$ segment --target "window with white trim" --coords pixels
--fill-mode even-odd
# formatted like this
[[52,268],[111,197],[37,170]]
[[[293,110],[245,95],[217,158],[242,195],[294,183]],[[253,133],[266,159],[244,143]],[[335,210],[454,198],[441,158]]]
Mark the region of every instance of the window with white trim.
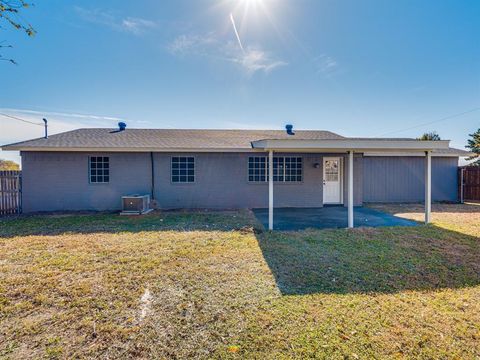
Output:
[[109,171],[109,157],[99,156],[90,156],[89,159],[89,179],[90,183],[108,183],[110,174]]
[[[301,182],[303,178],[303,174],[302,157],[273,157],[273,182]],[[248,182],[268,182],[269,178],[268,173],[268,164],[269,162],[268,157],[263,157],[256,156],[248,158]]]
[[171,179],[172,183],[193,183],[195,180],[195,157],[171,157]]

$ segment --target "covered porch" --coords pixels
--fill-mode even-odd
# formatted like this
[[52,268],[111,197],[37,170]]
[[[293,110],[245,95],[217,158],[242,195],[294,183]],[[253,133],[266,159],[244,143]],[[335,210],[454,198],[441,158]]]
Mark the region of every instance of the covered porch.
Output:
[[[345,155],[344,174],[344,180],[346,184],[346,200],[347,210],[338,210],[336,216],[343,216],[347,228],[352,228],[362,223],[355,220],[354,199],[355,194],[354,183],[355,176],[354,169],[354,160],[355,154],[362,154],[370,152],[389,154],[397,153],[414,154],[422,154],[425,159],[425,190],[424,194],[425,214],[425,224],[430,223],[431,217],[432,181],[432,150],[449,149],[449,141],[424,141],[408,139],[348,139],[326,140],[305,140],[293,138],[289,139],[271,139],[252,142],[252,147],[257,150],[268,153],[268,230],[274,230],[275,226],[274,216],[276,211],[282,212],[282,209],[275,209],[274,172],[274,153],[310,153],[341,154]],[[300,208],[291,211],[298,211],[300,218],[302,212]],[[328,216],[322,219],[328,224]],[[316,227],[327,227],[318,223]],[[366,211],[362,209],[359,215]],[[325,172],[323,182],[325,186]],[[336,224],[343,223],[337,221]]]

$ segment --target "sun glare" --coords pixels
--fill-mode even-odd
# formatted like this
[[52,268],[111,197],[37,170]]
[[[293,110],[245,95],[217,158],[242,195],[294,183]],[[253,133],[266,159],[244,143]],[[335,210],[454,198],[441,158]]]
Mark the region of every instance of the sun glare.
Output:
[[257,6],[264,3],[266,1],[262,0],[239,0],[240,3],[242,3],[247,6]]
[[272,29],[278,34],[280,34],[279,28],[277,24],[276,16],[279,11],[285,11],[285,4],[284,0],[216,0],[211,10],[227,14],[225,18],[225,23],[227,27],[227,31],[231,31],[232,26],[240,46],[243,51],[243,46],[241,40],[243,34],[250,32],[250,34],[257,33],[264,33]]
[[234,6],[235,10],[238,10],[244,13],[245,16],[253,15],[257,15],[261,12],[267,12],[268,8],[270,4],[273,0],[238,0],[234,1]]

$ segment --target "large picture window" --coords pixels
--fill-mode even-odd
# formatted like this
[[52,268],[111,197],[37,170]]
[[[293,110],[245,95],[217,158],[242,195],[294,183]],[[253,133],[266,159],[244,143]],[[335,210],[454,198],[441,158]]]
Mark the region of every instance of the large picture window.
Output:
[[109,157],[99,156],[91,156],[89,159],[89,175],[90,183],[108,183],[110,178]]
[[[273,182],[301,182],[303,175],[302,157],[273,157]],[[248,164],[248,180],[251,182],[268,182],[269,178],[268,173],[268,157],[249,157]]]
[[171,157],[171,179],[172,183],[193,183],[195,180],[195,161],[194,157]]

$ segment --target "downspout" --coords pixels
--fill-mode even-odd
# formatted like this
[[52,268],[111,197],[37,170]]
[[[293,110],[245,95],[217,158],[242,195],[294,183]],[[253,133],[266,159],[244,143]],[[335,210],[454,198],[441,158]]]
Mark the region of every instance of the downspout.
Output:
[[154,169],[155,171],[154,164],[154,157],[153,152],[150,152],[151,168],[151,200],[154,200],[155,198],[155,194],[154,196],[155,190],[155,182]]

